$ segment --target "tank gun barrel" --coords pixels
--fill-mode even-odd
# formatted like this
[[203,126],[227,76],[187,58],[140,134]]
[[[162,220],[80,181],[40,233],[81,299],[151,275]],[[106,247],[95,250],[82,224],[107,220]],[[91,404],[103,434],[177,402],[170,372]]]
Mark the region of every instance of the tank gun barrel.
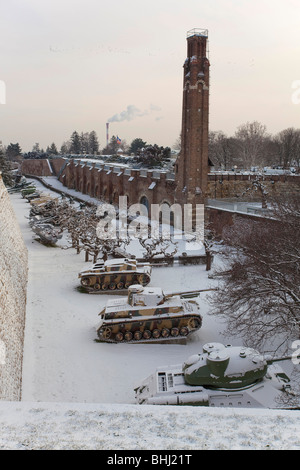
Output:
[[215,291],[219,290],[217,289],[219,288],[211,288],[207,289],[202,289],[190,291],[186,291],[176,292],[165,294],[165,299],[170,298],[174,296],[183,295],[188,296],[193,295],[197,295],[202,292]]
[[274,363],[288,360],[291,360],[295,357],[293,356],[283,356],[285,357],[272,358],[274,359],[266,357],[266,361],[268,365],[270,365]]

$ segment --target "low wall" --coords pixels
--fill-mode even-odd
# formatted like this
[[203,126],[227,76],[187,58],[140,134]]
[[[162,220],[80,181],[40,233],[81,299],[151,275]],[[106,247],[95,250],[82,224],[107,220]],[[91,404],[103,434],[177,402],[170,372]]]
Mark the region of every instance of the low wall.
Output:
[[[257,178],[257,174],[220,174],[212,173],[208,175],[208,191],[207,189],[208,198],[212,199],[233,198],[239,198],[242,200],[258,200],[261,198],[259,190],[255,191],[255,183]],[[287,194],[291,195],[300,194],[300,175],[264,175],[263,179],[261,182],[268,194],[268,197],[277,197],[283,194]]]
[[25,323],[27,280],[28,261],[27,252],[16,217],[10,202],[9,196],[4,185],[0,173],[0,400],[11,401],[17,401],[21,399],[22,365]]

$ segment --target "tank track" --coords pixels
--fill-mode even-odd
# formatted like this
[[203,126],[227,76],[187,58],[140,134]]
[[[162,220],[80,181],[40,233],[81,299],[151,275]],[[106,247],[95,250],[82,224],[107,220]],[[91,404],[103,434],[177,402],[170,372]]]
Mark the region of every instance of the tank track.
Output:
[[[139,320],[127,322],[123,320],[117,323],[110,324],[108,323],[97,329],[98,338],[97,342],[116,343],[147,343],[159,341],[167,341],[185,338],[202,327],[202,320],[197,316],[191,315],[184,316],[184,320],[180,326],[173,326],[170,328],[162,327],[161,330],[157,324],[157,319],[146,320],[156,324],[154,328],[145,328],[145,321]],[[175,323],[183,320],[182,316],[168,318],[168,320]],[[121,329],[114,334],[112,330],[118,326],[119,324]],[[165,319],[159,319],[163,322]],[[104,332],[101,335],[100,331]],[[129,324],[131,326],[128,330]]]
[[140,283],[137,276],[133,280],[127,283],[122,282],[118,283],[113,282],[104,284],[98,283],[96,282],[93,286],[85,285],[81,282],[80,285],[86,292],[94,294],[108,294],[112,293],[118,294],[122,292],[126,294],[129,292],[127,290],[131,285],[138,284],[142,285],[143,287],[147,286],[150,282],[150,276],[147,280],[147,282]]

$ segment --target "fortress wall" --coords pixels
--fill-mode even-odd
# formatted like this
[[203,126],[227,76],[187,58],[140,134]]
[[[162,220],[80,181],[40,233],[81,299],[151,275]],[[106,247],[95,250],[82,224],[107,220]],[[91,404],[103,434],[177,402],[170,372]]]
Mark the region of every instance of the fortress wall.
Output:
[[[65,166],[67,160],[59,158],[50,162],[55,173],[66,187],[74,189],[107,202],[118,202],[118,196],[126,195],[130,205],[139,202],[142,197],[147,197],[149,204],[158,204],[165,201],[170,204],[174,203],[176,184],[175,175],[153,170],[137,170],[115,167],[111,164],[92,165],[85,162],[78,163],[71,159]],[[254,183],[257,178],[257,174],[226,174],[208,173],[207,196],[210,199],[237,198],[241,200],[261,200],[261,194],[254,190]],[[300,175],[265,175],[262,181],[270,197],[290,194],[300,194]],[[23,160],[22,171],[23,175],[44,176],[51,176],[47,160]]]
[[48,160],[44,159],[29,159],[27,160],[23,160],[21,167],[21,171],[23,175],[34,176],[51,176],[53,175],[51,169],[49,165]]
[[21,399],[22,364],[25,322],[28,260],[27,252],[15,214],[10,201],[9,196],[4,185],[0,173],[0,400],[11,401],[17,401]]

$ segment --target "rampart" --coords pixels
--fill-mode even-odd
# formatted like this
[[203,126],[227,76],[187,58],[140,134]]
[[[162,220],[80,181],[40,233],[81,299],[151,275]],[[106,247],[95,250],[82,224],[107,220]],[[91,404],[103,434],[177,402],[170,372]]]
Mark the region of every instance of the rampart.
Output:
[[0,400],[11,401],[19,401],[21,396],[22,367],[24,338],[26,303],[28,261],[27,252],[14,211],[11,205],[10,199],[1,177],[0,172]]
[[[93,163],[89,161],[59,158],[54,160],[25,160],[22,165],[22,174],[29,176],[56,176],[67,188],[76,190],[109,203],[118,203],[119,196],[127,196],[129,205],[142,202],[148,205],[166,202],[170,205],[174,203],[176,183],[176,178],[174,173],[157,169],[133,169],[125,166],[107,163]],[[261,195],[255,184],[258,174],[226,173],[213,172],[208,174],[207,197],[211,199],[236,198],[246,200],[260,200]],[[281,194],[300,194],[300,175],[278,175],[264,175],[262,182],[269,196],[277,196]]]

